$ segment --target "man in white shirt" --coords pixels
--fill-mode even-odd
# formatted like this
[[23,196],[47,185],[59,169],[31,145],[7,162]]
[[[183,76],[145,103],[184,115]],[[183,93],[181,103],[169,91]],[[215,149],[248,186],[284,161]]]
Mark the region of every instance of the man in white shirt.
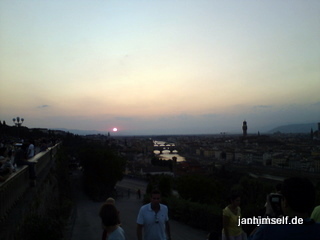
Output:
[[[144,240],[164,240],[171,239],[170,227],[169,224],[168,209],[166,205],[160,203],[161,198],[161,194],[159,190],[154,190],[151,194],[151,203],[143,205],[140,209],[137,219],[137,234],[138,240],[143,240],[142,235],[144,235]],[[143,234],[141,233],[143,229]]]

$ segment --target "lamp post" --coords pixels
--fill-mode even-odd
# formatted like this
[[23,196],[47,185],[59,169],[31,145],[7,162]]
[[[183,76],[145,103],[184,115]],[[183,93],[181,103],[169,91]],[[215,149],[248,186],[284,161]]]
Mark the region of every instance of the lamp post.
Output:
[[18,130],[18,139],[19,137],[19,129],[22,124],[24,120],[23,118],[17,117],[15,118],[13,118],[13,123],[14,121],[15,126],[17,126]]

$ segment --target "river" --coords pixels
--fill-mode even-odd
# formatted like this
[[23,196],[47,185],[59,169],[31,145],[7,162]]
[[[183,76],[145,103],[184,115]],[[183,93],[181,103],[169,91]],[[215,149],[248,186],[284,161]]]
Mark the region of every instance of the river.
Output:
[[[159,150],[154,150],[154,153],[160,158],[164,160],[172,160],[173,157],[177,157],[177,162],[181,162],[186,160],[185,159],[184,157],[179,155],[177,150],[174,150],[171,154],[169,150],[163,150],[161,155]],[[163,146],[168,142],[162,141],[153,140],[155,146],[161,145],[159,146]],[[173,143],[170,143],[170,145],[175,146]]]

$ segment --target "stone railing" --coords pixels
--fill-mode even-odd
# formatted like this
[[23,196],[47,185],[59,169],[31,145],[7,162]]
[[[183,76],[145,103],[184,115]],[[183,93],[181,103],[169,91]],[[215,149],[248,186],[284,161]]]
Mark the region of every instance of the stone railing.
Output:
[[[26,192],[30,187],[29,171],[27,166],[23,166],[18,168],[16,172],[12,173],[8,179],[4,182],[0,183],[0,222],[4,220],[9,212],[15,204]],[[39,153],[29,160],[31,162],[36,162],[35,168],[37,176],[44,175],[49,172],[55,160],[55,156],[60,145],[59,143],[54,146],[49,148],[45,151]],[[37,177],[37,182],[39,179]]]

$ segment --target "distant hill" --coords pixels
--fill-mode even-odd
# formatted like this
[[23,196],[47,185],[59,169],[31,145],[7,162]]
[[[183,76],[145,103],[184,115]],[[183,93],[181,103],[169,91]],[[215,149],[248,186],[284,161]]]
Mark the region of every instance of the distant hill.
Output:
[[282,133],[310,133],[311,129],[314,131],[318,130],[318,126],[317,123],[309,123],[305,124],[293,124],[281,126],[275,128],[269,131],[269,133],[281,132]]
[[60,128],[56,128],[51,130],[60,130],[62,131],[71,133],[77,135],[94,135],[99,134],[106,135],[109,133],[107,132],[100,131],[94,130],[84,130],[70,129]]

